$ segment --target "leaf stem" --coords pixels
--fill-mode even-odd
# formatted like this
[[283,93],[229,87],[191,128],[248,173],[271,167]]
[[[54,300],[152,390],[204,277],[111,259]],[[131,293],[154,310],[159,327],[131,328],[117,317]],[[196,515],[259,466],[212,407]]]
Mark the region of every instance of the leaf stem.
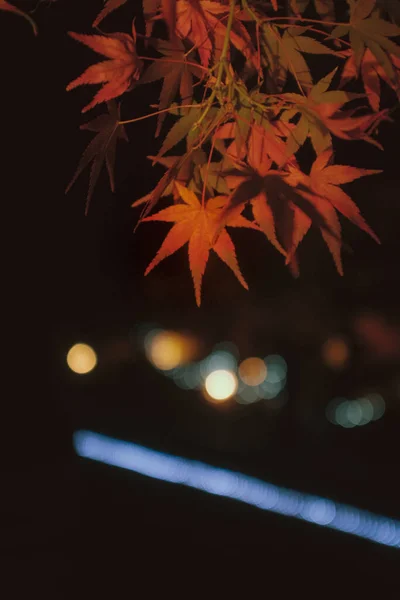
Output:
[[261,20],[259,18],[256,14],[250,7],[247,0],[242,0],[242,4],[245,9],[250,15],[257,24],[259,25],[261,24]]
[[[271,31],[277,40],[289,65],[291,71],[296,81],[298,87],[302,95],[306,96],[298,78],[296,71],[293,66],[293,64],[285,49],[280,35],[271,27]],[[270,21],[275,19],[273,18],[259,18],[256,14],[250,7],[247,0],[241,0],[244,7],[248,12],[256,23],[258,27],[264,23]],[[290,17],[283,17],[284,19],[288,19]]]
[[[312,27],[307,27],[307,31],[311,31],[325,36],[325,41],[328,41],[332,39],[336,40],[347,46],[351,47],[351,43],[350,43],[343,39],[336,36],[333,36],[332,34],[322,30]],[[277,27],[282,28],[288,28],[293,27],[293,24],[289,23],[291,24],[287,24],[277,25]]]
[[202,197],[202,206],[204,209],[205,203],[205,199],[206,187],[208,179],[209,170],[212,157],[214,151],[215,141],[215,136],[213,136],[210,150],[207,163],[206,170],[203,182]]
[[185,60],[178,60],[174,59],[157,57],[153,57],[137,56],[138,59],[145,60],[161,62],[173,63],[182,64],[195,67],[200,69],[209,73],[210,70],[202,65],[198,63],[192,62]]
[[214,85],[212,92],[208,99],[206,108],[202,114],[199,119],[194,125],[194,129],[199,128],[200,124],[206,117],[211,108],[213,102],[219,90],[221,84],[222,78],[223,73],[225,69],[225,63],[228,51],[229,50],[230,34],[232,28],[236,3],[236,0],[230,0],[230,10],[226,28],[224,42],[222,50],[219,61],[219,66],[215,84]]
[[[319,20],[293,16],[283,16],[279,17],[266,17],[261,20],[265,22],[287,20],[291,20],[295,19],[297,21],[301,23],[309,22],[321,25],[334,26],[332,27],[340,26],[344,26],[349,27],[351,23],[347,22],[347,23],[327,21]],[[247,0],[241,0],[243,1],[247,3]]]
[[200,104],[189,104],[187,105],[183,105],[171,106],[165,109],[151,113],[146,115],[123,121],[119,121],[119,125],[124,125],[128,124],[149,118],[174,110],[182,108],[200,108],[204,105]]

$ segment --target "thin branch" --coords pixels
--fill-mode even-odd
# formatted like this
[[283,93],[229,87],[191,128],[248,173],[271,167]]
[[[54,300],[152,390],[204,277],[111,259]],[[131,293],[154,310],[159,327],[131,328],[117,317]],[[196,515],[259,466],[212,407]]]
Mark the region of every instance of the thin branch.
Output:
[[189,104],[187,105],[179,105],[160,110],[153,113],[132,119],[123,121],[119,121],[119,125],[124,125],[128,124],[153,117],[164,113],[183,108],[201,108],[203,104]]
[[173,63],[182,64],[195,67],[207,72],[209,74],[210,70],[200,64],[184,60],[179,60],[167,58],[163,58],[159,57],[154,58],[142,56],[138,56],[137,58],[143,60],[162,62]]
[[222,78],[223,73],[225,68],[225,61],[229,50],[230,34],[232,28],[236,3],[236,0],[230,0],[230,9],[225,35],[224,42],[222,50],[219,61],[219,66],[216,81],[210,96],[206,107],[199,120],[195,123],[194,128],[198,128],[207,115],[211,108],[213,102],[219,90],[221,84]]

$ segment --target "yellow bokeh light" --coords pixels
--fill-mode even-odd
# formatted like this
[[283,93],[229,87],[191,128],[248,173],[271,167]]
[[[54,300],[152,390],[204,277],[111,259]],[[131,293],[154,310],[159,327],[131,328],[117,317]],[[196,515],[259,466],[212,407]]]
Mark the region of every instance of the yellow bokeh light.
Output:
[[86,374],[93,370],[97,363],[97,356],[94,350],[88,344],[78,343],[72,346],[67,355],[67,364],[71,370],[78,374]]
[[254,357],[250,357],[241,362],[238,370],[241,380],[247,385],[251,386],[255,386],[259,385],[266,379],[267,373],[267,368],[265,362],[260,358]]
[[332,369],[336,370],[340,370],[346,367],[350,358],[350,349],[348,343],[343,337],[337,336],[328,339],[322,346],[322,359],[325,364]]
[[158,369],[168,371],[190,361],[195,351],[196,344],[193,339],[176,332],[170,331],[160,331],[150,336],[146,347],[146,354],[151,363]]
[[213,371],[206,377],[205,384],[205,389],[210,399],[218,401],[223,401],[228,399],[234,395],[238,386],[237,376],[231,371],[221,369]]

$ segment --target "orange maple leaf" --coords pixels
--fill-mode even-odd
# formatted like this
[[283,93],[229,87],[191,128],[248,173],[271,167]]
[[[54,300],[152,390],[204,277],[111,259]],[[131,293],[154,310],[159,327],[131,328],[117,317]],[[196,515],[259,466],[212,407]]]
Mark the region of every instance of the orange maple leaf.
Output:
[[318,194],[329,200],[336,210],[340,212],[361,229],[368,233],[375,241],[379,243],[379,239],[362,217],[358,208],[350,196],[343,191],[339,186],[353,181],[361,177],[381,173],[381,170],[363,169],[348,165],[330,164],[333,157],[332,149],[327,151],[318,156],[312,166],[309,178],[311,188]]
[[[211,248],[230,267],[243,287],[249,288],[242,275],[237,261],[234,244],[225,227],[221,229],[218,238],[214,241],[215,233],[221,212],[228,201],[228,196],[218,196],[210,199],[202,206],[195,193],[177,182],[174,182],[184,203],[171,206],[143,219],[143,221],[163,221],[175,223],[167,235],[157,254],[145,271],[145,276],[161,261],[174,253],[188,242],[189,264],[193,279],[197,306],[200,306],[202,281]],[[225,224],[229,226],[259,229],[256,224],[249,221],[241,215],[242,207],[232,213]]]
[[[207,67],[213,51],[222,49],[222,41],[225,37],[226,29],[226,18],[229,12],[229,5],[210,0],[178,0],[176,7],[176,30],[179,37],[190,40],[198,50],[202,65]],[[249,35],[246,29],[237,17],[233,22],[230,34],[230,41],[247,59],[258,65],[257,56]]]
[[342,244],[340,223],[336,211],[340,212],[379,243],[378,238],[362,217],[358,208],[353,201],[339,186],[363,176],[381,172],[376,170],[369,170],[343,165],[330,165],[333,151],[327,150],[319,155],[313,165],[309,176],[303,173],[294,161],[286,164],[288,172],[271,170],[272,159],[268,157],[265,146],[266,141],[261,131],[255,135],[251,136],[247,158],[248,166],[237,161],[236,168],[222,172],[232,192],[220,220],[220,226],[224,225],[231,210],[250,202],[255,220],[272,244],[286,259],[286,263],[295,275],[299,274],[296,255],[298,246],[312,225],[319,228],[322,236],[332,255],[339,274],[343,274],[341,255]]
[[136,39],[135,27],[133,23],[132,28],[133,37],[125,33],[115,33],[107,36],[99,35],[88,35],[69,32],[70,37],[88,46],[98,53],[111,59],[91,66],[81,75],[67,86],[67,91],[84,84],[104,84],[88,105],[81,110],[85,112],[102,102],[118,97],[131,88],[134,82],[139,78],[143,65],[142,61],[137,57],[135,45]]
[[[329,149],[320,154],[314,162],[309,175],[288,166],[291,172],[287,181],[295,187],[299,185],[305,185],[316,195],[314,200],[317,210],[321,213],[336,235],[332,235],[332,232],[321,230],[322,235],[332,255],[339,274],[343,274],[343,270],[341,258],[341,230],[336,211],[346,217],[361,229],[368,233],[378,244],[380,240],[363,218],[357,206],[348,194],[343,191],[339,186],[353,181],[363,176],[380,173],[380,170],[374,170],[362,169],[346,165],[330,164],[334,153]],[[303,222],[302,238],[311,225],[311,219],[308,224]]]
[[[361,73],[365,91],[371,107],[375,112],[379,112],[380,102],[380,94],[381,92],[380,79],[386,82],[394,91],[400,101],[400,57],[390,53],[387,61],[391,62],[392,77],[389,77],[387,73],[376,57],[367,47],[361,60]],[[358,72],[354,53],[351,50],[345,53],[350,55],[343,68],[340,84],[342,86],[346,84],[350,80],[358,78]]]
[[[282,140],[282,133],[279,121],[274,122],[263,119],[259,125],[254,119],[246,122],[242,120],[240,114],[235,116],[235,121],[228,122],[219,127],[214,136],[214,139],[233,139],[232,143],[227,147],[225,156],[234,160],[244,160],[247,153],[249,165],[259,170],[270,169],[270,160],[274,162],[281,169],[285,163],[295,160],[293,156],[288,157],[285,144]],[[295,126],[289,123],[286,127],[289,130]]]
[[[228,184],[233,190],[226,206],[220,217],[219,226],[225,225],[232,211],[250,201],[255,220],[270,242],[286,259],[286,264],[292,268],[297,247],[307,232],[312,223],[321,229],[323,236],[328,235],[335,239],[340,239],[340,233],[337,222],[332,217],[328,201],[312,192],[307,185],[299,185],[300,181],[292,182],[287,172],[269,169],[266,161],[262,168],[244,167],[229,170],[224,173]],[[294,270],[297,275],[297,266]]]
[[112,12],[123,5],[128,1],[126,0],[107,0],[104,7],[98,15],[92,25],[94,27],[98,27],[98,26],[102,20]]
[[368,134],[382,121],[388,119],[388,109],[372,114],[355,115],[358,109],[341,110],[344,104],[357,98],[362,98],[364,94],[352,93],[341,90],[328,90],[337,67],[326,76],[315,84],[306,97],[296,93],[285,93],[280,95],[281,98],[293,104],[290,111],[294,110],[302,115],[291,136],[288,137],[290,152],[296,152],[309,135],[317,155],[332,147],[331,134],[346,140],[363,140],[383,149],[379,143]]

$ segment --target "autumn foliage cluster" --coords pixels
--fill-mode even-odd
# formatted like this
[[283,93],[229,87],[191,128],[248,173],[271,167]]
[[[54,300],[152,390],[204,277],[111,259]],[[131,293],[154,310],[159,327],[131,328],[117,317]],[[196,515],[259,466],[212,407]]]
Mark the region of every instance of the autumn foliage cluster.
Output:
[[[229,227],[244,227],[254,230],[254,235],[265,235],[295,275],[299,270],[297,248],[311,226],[318,227],[338,270],[342,274],[340,214],[379,241],[342,185],[378,171],[334,163],[335,138],[380,146],[376,131],[382,121],[388,121],[400,98],[400,2],[388,0],[270,0],[142,0],[142,20],[127,22],[126,32],[105,32],[108,14],[125,4],[137,7],[139,0],[106,0],[100,14],[94,16],[92,33],[69,32],[70,36],[102,56],[67,86],[67,91],[88,83],[98,86],[90,103],[82,109],[83,114],[101,104],[104,112],[81,127],[94,133],[69,187],[86,166],[91,166],[87,207],[104,162],[113,188],[117,140],[125,138],[137,121],[152,117],[157,121],[155,136],[159,140],[158,153],[148,159],[165,167],[165,172],[152,191],[132,205],[140,209],[139,222],[166,221],[172,225],[146,272],[187,244],[197,304],[200,304],[202,279],[211,249],[230,267],[242,285],[248,287],[239,267]],[[121,121],[119,104],[127,94],[143,93],[143,85],[152,92],[160,82],[150,114]],[[381,105],[381,86],[387,88],[394,99],[390,107]],[[322,77],[314,77],[315,56],[327,68]],[[10,3],[0,0],[0,9],[18,12]]]

